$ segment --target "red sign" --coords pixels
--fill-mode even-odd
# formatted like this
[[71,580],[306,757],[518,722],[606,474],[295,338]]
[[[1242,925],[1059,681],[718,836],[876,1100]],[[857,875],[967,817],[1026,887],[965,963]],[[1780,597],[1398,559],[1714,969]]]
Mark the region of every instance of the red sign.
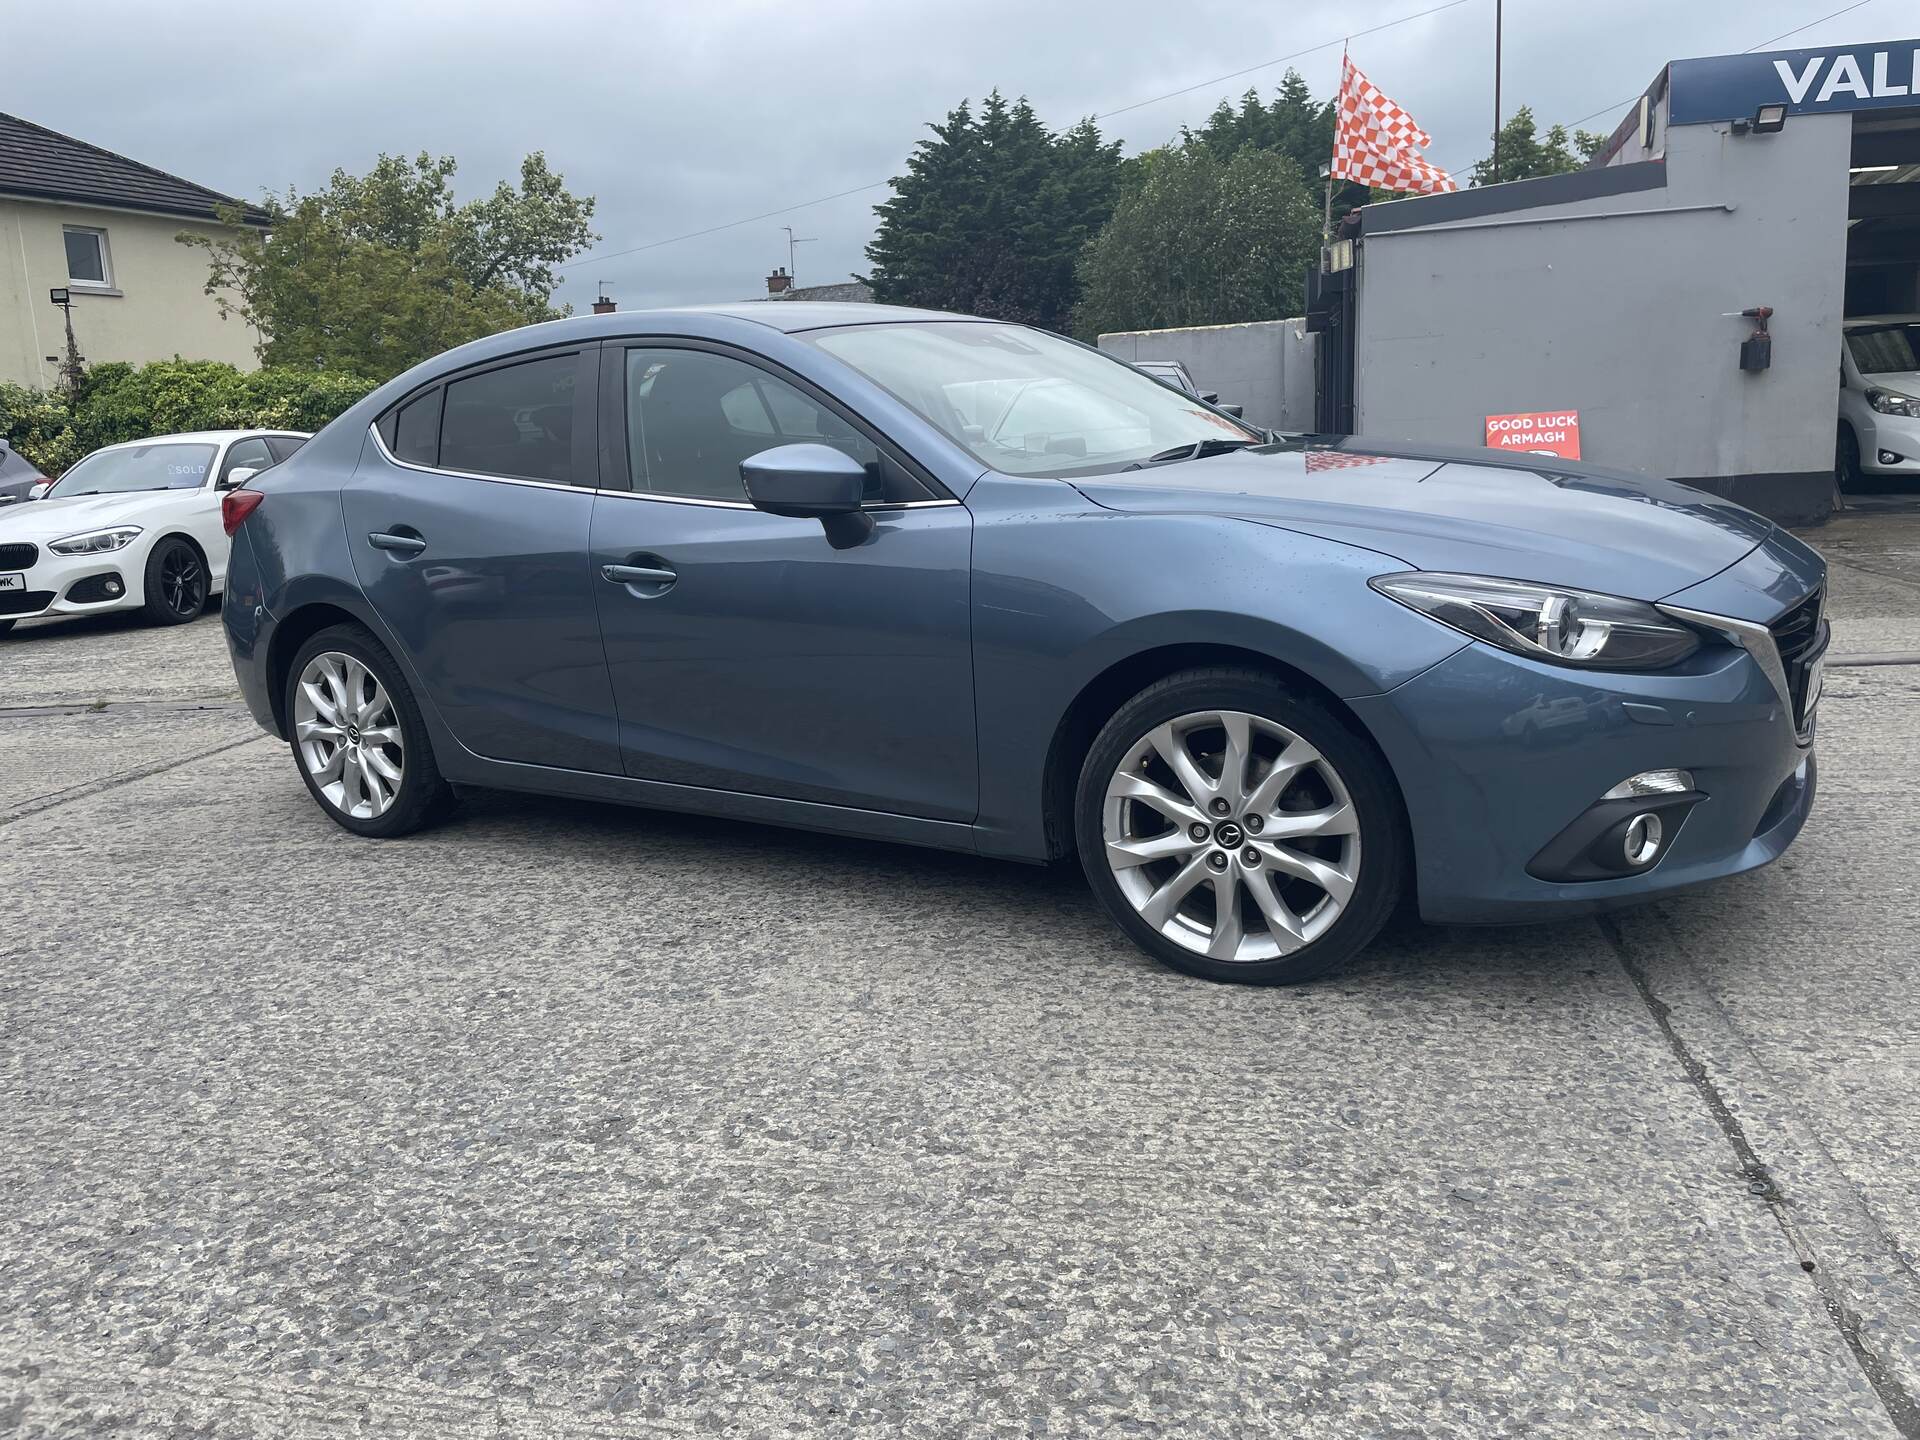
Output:
[[1575,460],[1581,459],[1580,447],[1579,414],[1574,410],[1552,410],[1485,416],[1485,444],[1488,448],[1554,455]]

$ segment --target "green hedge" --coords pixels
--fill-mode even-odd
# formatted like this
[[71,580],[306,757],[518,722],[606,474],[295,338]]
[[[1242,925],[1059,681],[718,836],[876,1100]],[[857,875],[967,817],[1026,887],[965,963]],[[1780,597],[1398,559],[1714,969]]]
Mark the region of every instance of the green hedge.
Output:
[[16,450],[45,473],[57,476],[82,456],[103,445],[189,430],[260,427],[315,431],[375,388],[375,382],[336,372],[271,368],[247,373],[221,362],[172,360],[137,367],[111,362],[89,369],[72,403],[64,391],[45,392],[0,383],[0,431]]

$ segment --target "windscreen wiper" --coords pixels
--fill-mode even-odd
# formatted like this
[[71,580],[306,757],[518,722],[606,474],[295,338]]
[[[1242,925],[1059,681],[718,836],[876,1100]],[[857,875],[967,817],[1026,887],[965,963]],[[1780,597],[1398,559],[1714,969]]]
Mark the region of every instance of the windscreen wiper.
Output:
[[1172,447],[1130,464],[1126,469],[1131,470],[1151,465],[1228,453],[1253,446],[1261,442],[1248,439],[1229,439],[1222,437],[1211,437],[1192,444]]

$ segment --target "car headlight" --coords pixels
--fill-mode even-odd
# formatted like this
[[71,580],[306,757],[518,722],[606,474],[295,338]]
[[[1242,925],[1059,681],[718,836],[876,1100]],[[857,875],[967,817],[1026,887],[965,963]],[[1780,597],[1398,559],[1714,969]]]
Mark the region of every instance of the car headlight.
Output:
[[1376,577],[1369,582],[1376,590],[1470,636],[1530,658],[1586,668],[1630,670],[1658,669],[1679,662],[1700,647],[1699,634],[1640,601],[1575,589],[1503,579],[1456,574],[1409,572]]
[[120,526],[73,535],[47,543],[48,550],[65,555],[87,555],[120,550],[128,545],[142,532],[139,526]]
[[1889,390],[1874,388],[1865,392],[1871,408],[1880,413],[1911,418],[1920,418],[1920,398]]

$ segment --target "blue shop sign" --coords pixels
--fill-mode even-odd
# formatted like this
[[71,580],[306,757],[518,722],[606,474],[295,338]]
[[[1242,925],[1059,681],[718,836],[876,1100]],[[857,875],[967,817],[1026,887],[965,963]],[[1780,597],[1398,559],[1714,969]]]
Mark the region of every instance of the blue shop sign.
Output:
[[1920,40],[1904,40],[1673,61],[1669,67],[1669,124],[1681,125],[1751,118],[1761,105],[1786,104],[1789,114],[1842,112],[1920,105]]

